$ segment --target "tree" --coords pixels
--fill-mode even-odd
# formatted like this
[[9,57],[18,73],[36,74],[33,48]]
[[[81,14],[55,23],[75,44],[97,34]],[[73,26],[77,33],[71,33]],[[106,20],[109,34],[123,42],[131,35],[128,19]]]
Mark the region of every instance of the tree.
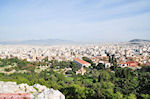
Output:
[[138,75],[138,79],[140,83],[139,84],[140,88],[139,86],[139,91],[138,92],[142,94],[150,94],[150,82],[149,84],[150,80],[150,70],[149,72],[150,68],[149,66],[145,67],[142,67],[141,71],[140,69]]
[[46,56],[43,60],[44,62],[48,62],[48,56]]
[[115,76],[121,78],[129,78],[137,76],[136,75],[136,71],[131,70],[133,69],[127,68],[117,68],[115,71]]
[[72,70],[74,73],[81,68],[75,63],[71,61],[70,64],[70,68],[72,68]]
[[[49,88],[52,88],[60,90],[66,97],[66,99],[137,99],[135,98],[142,99],[150,99],[150,70],[150,66],[145,66],[138,70],[133,70],[129,68],[115,68],[113,73],[109,70],[111,69],[104,69],[104,65],[99,63],[97,67],[89,68],[85,68],[89,70],[88,71],[85,75],[74,75],[76,74],[72,72],[74,72],[80,68],[77,64],[71,61],[63,61],[59,62],[56,60],[51,60],[52,66],[50,70],[46,70],[39,73],[35,73],[34,71],[35,67],[32,62],[28,62],[25,60],[20,60],[16,58],[12,59],[4,59],[0,60],[0,65],[8,65],[16,63],[17,67],[8,68],[11,69],[16,68],[17,70],[24,69],[29,71],[31,72],[25,73],[14,73],[9,75],[2,73],[0,73],[0,80],[3,81],[14,81],[18,83],[26,83],[30,85],[32,85],[38,83],[44,85]],[[61,70],[61,68],[69,68],[67,67],[72,68],[73,71],[67,71],[66,73],[72,74],[72,75],[68,77],[63,74],[60,72],[54,71],[55,69],[60,68],[59,70]],[[43,63],[39,63],[39,64],[43,64],[46,62],[41,62]],[[115,60],[114,57],[113,60]]]
[[112,59],[110,55],[109,58],[109,63],[112,63]]
[[122,94],[119,92],[118,92],[113,95],[113,99],[123,99],[123,94]]
[[82,57],[83,60],[92,64],[93,64],[92,60],[87,57]]
[[94,64],[92,60],[87,57],[82,57],[83,60],[90,63],[92,67],[93,65],[93,68],[96,64],[95,63]]
[[[71,85],[65,88],[61,89],[61,91],[65,94],[66,98],[67,99],[90,99],[90,96],[93,94],[93,91],[88,88],[83,87],[75,84],[74,84],[72,85]],[[88,95],[89,97],[87,97]]]
[[127,99],[137,99],[135,95],[136,94],[130,94],[128,97],[127,95]]
[[72,74],[75,73],[71,70],[69,70],[65,73],[68,74]]
[[120,92],[126,95],[130,95],[128,94],[132,93],[136,94],[136,90],[137,92],[139,82],[137,76],[136,77],[136,72],[128,68],[118,68],[115,73],[115,75],[117,78],[115,81],[115,87],[116,85],[115,90],[116,92]]
[[150,99],[150,95],[148,94],[141,94],[141,98],[144,99]]
[[100,71],[100,73],[98,79],[99,82],[104,81],[109,81],[111,77],[109,73],[106,71]]
[[[94,89],[95,93],[93,96],[95,99],[111,99],[113,97],[114,91],[113,93],[114,84],[109,81],[107,81],[103,82],[105,81],[102,82],[93,84],[93,88],[91,89]],[[93,98],[92,97],[92,99],[93,99]]]
[[104,64],[100,63],[95,67],[97,70],[101,70],[105,69],[105,68]]
[[109,63],[112,63],[115,67],[117,64],[117,59],[116,59],[114,54],[110,56],[109,57]]
[[22,69],[27,66],[27,63],[24,61],[19,61],[17,65],[18,65],[19,69]]

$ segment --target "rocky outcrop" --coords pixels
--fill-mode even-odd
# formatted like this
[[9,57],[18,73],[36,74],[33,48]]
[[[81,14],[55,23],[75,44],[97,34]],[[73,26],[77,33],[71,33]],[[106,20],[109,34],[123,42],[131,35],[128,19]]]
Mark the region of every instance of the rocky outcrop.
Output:
[[[37,84],[36,84],[32,86],[30,86],[26,84],[18,84],[17,86],[16,82],[6,82],[0,81],[0,98],[4,98],[5,97],[7,98],[11,96],[11,97],[26,97],[28,99],[65,99],[65,97],[59,90],[55,90],[51,88],[48,88],[44,86]],[[18,98],[20,99],[22,98]]]

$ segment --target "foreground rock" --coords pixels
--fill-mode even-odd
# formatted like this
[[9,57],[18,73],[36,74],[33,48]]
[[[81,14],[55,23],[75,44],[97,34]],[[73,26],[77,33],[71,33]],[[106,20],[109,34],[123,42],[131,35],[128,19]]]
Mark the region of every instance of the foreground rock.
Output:
[[[44,86],[37,84],[36,84],[32,86],[30,86],[26,84],[21,84],[17,85],[16,82],[6,82],[0,81],[0,98],[4,99],[5,98],[15,97],[19,97],[19,99],[25,99],[23,98],[30,99],[65,99],[65,97],[59,90],[55,90],[51,88],[50,89]],[[15,98],[10,98],[13,99],[17,99]]]

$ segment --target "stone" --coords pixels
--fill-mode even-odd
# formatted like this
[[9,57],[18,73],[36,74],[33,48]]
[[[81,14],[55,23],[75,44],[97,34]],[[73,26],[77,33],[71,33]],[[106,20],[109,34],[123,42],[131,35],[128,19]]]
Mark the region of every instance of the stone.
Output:
[[[65,97],[59,90],[55,90],[51,88],[48,88],[45,86],[38,84],[32,85],[34,86],[30,86],[27,84],[23,84],[25,83],[17,85],[17,83],[15,82],[6,82],[0,81],[0,94],[8,94],[12,95],[13,94],[18,94],[16,93],[21,94],[29,94],[30,99],[65,99]],[[0,97],[1,99],[1,95]]]

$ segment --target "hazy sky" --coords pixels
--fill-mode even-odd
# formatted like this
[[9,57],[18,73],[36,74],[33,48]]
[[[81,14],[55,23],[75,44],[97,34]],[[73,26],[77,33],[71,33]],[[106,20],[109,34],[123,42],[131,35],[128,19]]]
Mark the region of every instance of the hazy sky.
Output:
[[59,39],[79,41],[125,41],[136,38],[146,39],[150,39],[150,0],[0,0],[0,41],[9,40],[19,40],[42,39]]

